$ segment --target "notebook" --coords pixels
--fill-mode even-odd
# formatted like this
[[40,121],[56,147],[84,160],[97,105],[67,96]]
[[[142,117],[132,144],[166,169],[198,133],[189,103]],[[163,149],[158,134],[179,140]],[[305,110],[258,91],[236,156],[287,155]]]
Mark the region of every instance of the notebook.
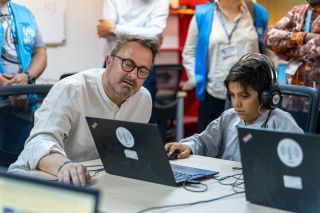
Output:
[[98,201],[99,195],[99,191],[90,188],[78,187],[72,185],[68,185],[56,182],[48,181],[32,177],[19,175],[9,174],[3,171],[0,171],[0,212],[7,213],[21,212],[44,213],[69,212],[75,212],[92,213],[97,212]]
[[177,186],[181,185],[187,180],[196,180],[213,176],[219,172],[170,164],[164,149],[164,144],[162,141],[157,125],[153,124],[147,124],[105,119],[86,117],[88,124],[90,130],[106,172],[115,175],[167,185],[172,186]]
[[320,212],[320,184],[319,180],[320,174],[320,135],[302,134],[274,131],[266,129],[251,129],[243,127],[238,127],[241,158],[243,171],[246,195],[246,199],[253,203],[298,212]]

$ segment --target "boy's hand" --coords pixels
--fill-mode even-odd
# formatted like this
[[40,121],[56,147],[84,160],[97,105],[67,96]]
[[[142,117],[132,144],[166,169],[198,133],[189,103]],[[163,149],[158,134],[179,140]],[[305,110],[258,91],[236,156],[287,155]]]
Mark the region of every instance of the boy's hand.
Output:
[[165,146],[165,151],[171,155],[171,154],[175,152],[175,150],[179,150],[180,153],[177,156],[178,159],[186,158],[189,157],[192,151],[190,147],[186,145],[180,143],[174,142],[170,143],[167,143]]

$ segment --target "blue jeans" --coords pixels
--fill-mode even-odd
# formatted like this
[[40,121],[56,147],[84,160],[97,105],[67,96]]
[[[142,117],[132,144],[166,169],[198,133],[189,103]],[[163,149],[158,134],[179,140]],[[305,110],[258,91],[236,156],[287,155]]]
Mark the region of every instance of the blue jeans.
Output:
[[[23,149],[26,140],[29,136],[31,130],[33,126],[33,120],[27,119],[19,118],[18,114],[24,112],[19,112],[15,109],[9,107],[5,109],[1,109],[0,114],[0,166],[8,167],[8,166],[15,161]],[[25,113],[31,113],[30,111]]]
[[205,130],[209,123],[210,123],[221,115],[224,110],[225,104],[225,100],[219,99],[212,96],[206,92],[205,96],[205,100],[200,102],[199,106],[198,117],[199,118],[198,125],[198,129],[199,133],[200,133]]

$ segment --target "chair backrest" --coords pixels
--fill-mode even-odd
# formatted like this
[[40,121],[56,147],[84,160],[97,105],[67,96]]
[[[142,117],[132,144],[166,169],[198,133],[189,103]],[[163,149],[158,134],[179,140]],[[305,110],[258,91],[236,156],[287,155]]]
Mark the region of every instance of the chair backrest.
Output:
[[181,64],[164,64],[162,65],[155,65],[154,67],[156,74],[157,93],[156,96],[156,103],[161,104],[165,103],[170,102],[176,99],[178,90],[179,90],[180,79],[182,72],[183,68]]
[[306,132],[315,133],[317,124],[319,107],[319,93],[318,89],[303,86],[291,85],[280,85],[282,96],[282,103],[280,108],[290,113],[294,118],[299,126]]
[[23,148],[24,143],[28,136],[33,125],[33,113],[30,109],[26,110],[15,108],[11,108],[11,103],[7,97],[10,96],[15,96],[33,94],[38,94],[38,102],[40,103],[51,89],[53,85],[51,84],[30,84],[26,85],[22,85],[0,86],[0,130],[1,134],[0,143],[0,166],[7,167],[16,160]]
[[168,142],[174,138],[176,134],[175,126],[175,122],[177,109],[177,94],[179,89],[180,79],[182,72],[183,67],[179,64],[167,64],[163,65],[155,65],[156,79],[157,89],[156,98],[152,114],[151,121],[157,123],[161,133],[164,142]]
[[61,80],[72,75],[77,74],[75,73],[65,73],[61,75],[59,79]]

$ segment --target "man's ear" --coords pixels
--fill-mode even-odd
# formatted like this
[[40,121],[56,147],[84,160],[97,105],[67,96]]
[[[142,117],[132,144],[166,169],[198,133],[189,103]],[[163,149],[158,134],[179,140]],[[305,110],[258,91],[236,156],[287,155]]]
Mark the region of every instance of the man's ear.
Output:
[[111,55],[107,55],[106,58],[106,69],[109,69],[111,66],[113,62],[112,56]]

